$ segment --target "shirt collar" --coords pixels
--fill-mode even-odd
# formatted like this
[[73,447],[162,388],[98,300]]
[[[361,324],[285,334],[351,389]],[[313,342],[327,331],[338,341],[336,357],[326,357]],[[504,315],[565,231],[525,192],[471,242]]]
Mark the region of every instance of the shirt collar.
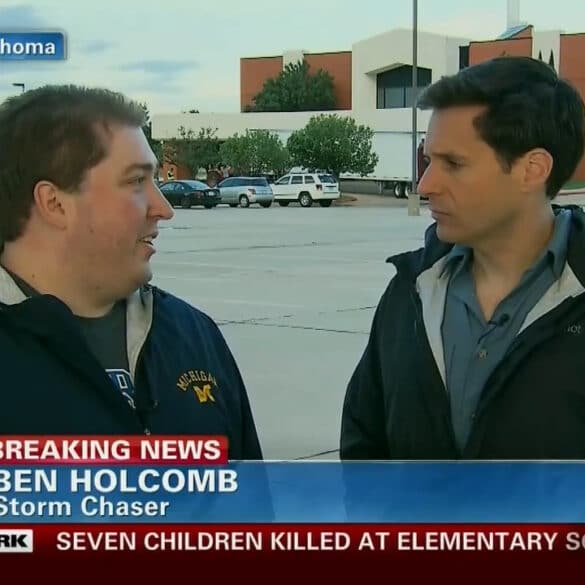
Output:
[[452,275],[461,270],[468,265],[469,262],[472,257],[472,249],[466,246],[458,244],[455,244],[446,256],[444,265],[441,273],[441,277],[449,271],[453,271]]

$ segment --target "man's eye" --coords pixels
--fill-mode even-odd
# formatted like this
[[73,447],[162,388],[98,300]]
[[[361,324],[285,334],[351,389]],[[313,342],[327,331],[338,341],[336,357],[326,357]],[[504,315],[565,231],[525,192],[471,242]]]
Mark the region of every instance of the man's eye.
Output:
[[462,164],[457,161],[451,160],[446,160],[447,164],[450,169],[457,169],[461,168]]
[[147,179],[143,176],[139,177],[135,177],[129,180],[128,182],[129,184],[138,185],[142,184]]

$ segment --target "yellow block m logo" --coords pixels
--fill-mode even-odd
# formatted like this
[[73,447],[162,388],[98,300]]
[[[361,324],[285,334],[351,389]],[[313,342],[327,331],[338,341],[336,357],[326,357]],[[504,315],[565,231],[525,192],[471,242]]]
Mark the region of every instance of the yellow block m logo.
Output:
[[212,386],[209,384],[205,384],[202,389],[198,386],[194,386],[195,392],[200,403],[203,403],[208,401],[215,402],[215,399],[211,393]]

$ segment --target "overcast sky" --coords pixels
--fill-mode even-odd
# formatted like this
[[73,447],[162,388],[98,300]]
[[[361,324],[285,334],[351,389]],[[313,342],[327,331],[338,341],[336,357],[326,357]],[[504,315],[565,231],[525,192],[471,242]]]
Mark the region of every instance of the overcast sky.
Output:
[[[59,0],[36,0],[32,1],[0,0],[0,32],[19,30],[62,30],[67,37],[68,60],[54,63],[0,61],[0,101],[17,90],[11,83],[24,83],[28,89],[47,83],[76,83],[118,90],[147,103],[152,113],[172,113],[195,108],[203,112],[239,112],[239,61],[241,57],[279,55],[285,50],[302,49],[308,52],[351,50],[352,44],[390,29],[411,27],[413,6],[409,0],[296,0],[290,3],[281,3],[274,0],[223,0],[219,2],[195,0],[109,0],[70,2]],[[506,27],[506,0],[419,0],[419,29],[477,40],[496,38]],[[559,29],[565,32],[585,32],[585,9],[583,0],[521,0],[521,19],[542,30]]]

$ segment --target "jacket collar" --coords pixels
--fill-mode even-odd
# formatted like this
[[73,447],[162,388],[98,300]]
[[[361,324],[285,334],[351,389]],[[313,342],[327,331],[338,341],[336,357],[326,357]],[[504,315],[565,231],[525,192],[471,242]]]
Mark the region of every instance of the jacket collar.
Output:
[[15,305],[24,301],[28,298],[17,285],[9,273],[0,265],[0,303],[7,305]]

